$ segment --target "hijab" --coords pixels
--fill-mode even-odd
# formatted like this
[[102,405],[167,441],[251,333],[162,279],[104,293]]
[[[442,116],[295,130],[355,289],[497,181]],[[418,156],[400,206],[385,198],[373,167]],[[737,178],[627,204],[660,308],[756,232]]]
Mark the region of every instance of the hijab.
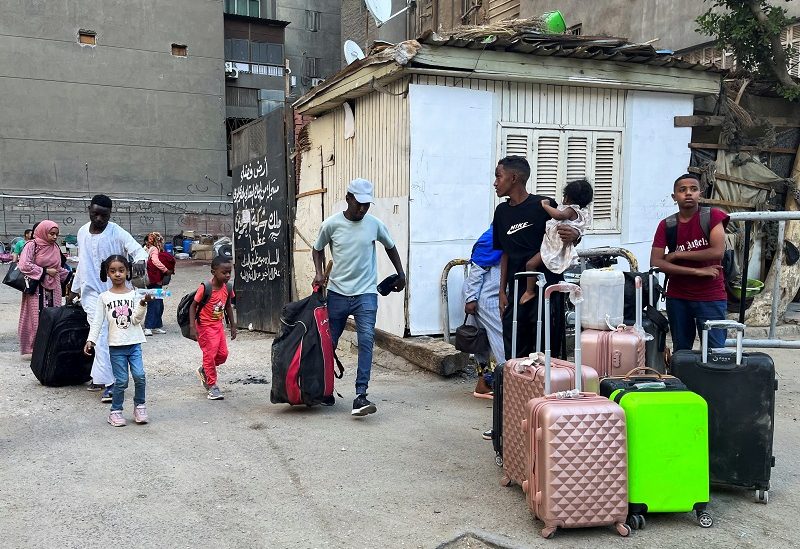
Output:
[[472,250],[471,261],[482,268],[486,269],[499,264],[503,251],[494,249],[493,244],[493,228],[491,224],[486,232],[482,234],[474,245]]
[[[62,257],[60,249],[57,244],[48,242],[48,233],[54,228],[58,228],[58,224],[50,220],[44,220],[38,224],[34,232],[34,255],[33,262],[44,269],[53,268],[60,269]],[[60,277],[45,276],[41,282],[42,286],[48,289],[53,290],[60,285]]]

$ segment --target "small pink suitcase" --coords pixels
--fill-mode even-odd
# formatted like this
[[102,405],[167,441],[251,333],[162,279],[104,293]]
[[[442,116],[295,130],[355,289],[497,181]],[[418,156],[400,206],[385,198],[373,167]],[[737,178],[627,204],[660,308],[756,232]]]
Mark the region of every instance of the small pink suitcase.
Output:
[[594,368],[601,378],[612,376],[623,376],[634,368],[644,367],[646,358],[646,346],[645,333],[642,327],[642,289],[640,277],[636,277],[636,322],[634,326],[628,326],[622,325],[613,330],[609,331],[586,329],[581,334],[581,343],[585,364]]
[[[593,393],[581,392],[581,353],[580,342],[576,342],[575,356],[578,386],[575,390],[557,393],[531,400],[526,406],[527,417],[522,423],[526,444],[527,470],[523,487],[529,507],[534,515],[545,523],[541,533],[544,538],[552,538],[558,528],[575,528],[614,525],[619,535],[628,536],[631,530],[625,522],[628,513],[627,446],[625,415],[623,409],[613,401]],[[549,331],[549,295],[554,291],[572,291],[578,286],[564,283],[549,287],[545,293],[545,332]],[[549,339],[545,334],[545,377],[552,373]],[[576,302],[576,333],[580,333],[580,304]]]
[[[520,427],[522,421],[525,417],[525,408],[527,401],[545,395],[545,367],[540,353],[536,353],[527,358],[511,359],[505,363],[503,373],[503,425],[502,429],[503,445],[503,477],[500,484],[507,487],[513,483],[521,485],[525,477],[526,463],[524,437]],[[574,364],[563,360],[553,359],[551,377],[552,391],[565,391],[576,388]],[[517,273],[515,280],[515,304],[518,303],[519,280],[531,276],[539,276],[539,318],[541,314],[541,305],[544,283],[544,275],[534,272]],[[591,368],[583,368],[582,385],[589,391],[599,392],[599,378],[596,371]],[[516,324],[512,324],[512,355],[516,355]],[[537,325],[537,340],[541,346],[541,317]]]

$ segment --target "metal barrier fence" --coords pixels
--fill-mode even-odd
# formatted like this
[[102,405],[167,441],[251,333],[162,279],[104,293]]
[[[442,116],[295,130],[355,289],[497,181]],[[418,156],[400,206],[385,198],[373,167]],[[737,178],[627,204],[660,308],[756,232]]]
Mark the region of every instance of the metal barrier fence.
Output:
[[[753,222],[778,221],[777,251],[774,260],[774,267],[775,277],[773,285],[771,317],[768,335],[768,339],[744,339],[742,345],[757,348],[800,348],[800,341],[781,340],[776,338],[776,330],[780,297],[780,271],[783,263],[785,231],[785,222],[791,220],[800,221],[800,212],[790,212],[786,211],[774,212],[762,211],[764,212],[736,212],[730,214],[730,220],[735,221],[744,221],[744,252],[742,264],[742,272],[739,317],[739,323],[744,323],[746,305],[747,267],[749,260],[749,251]],[[736,339],[726,339],[726,347],[736,347]]]

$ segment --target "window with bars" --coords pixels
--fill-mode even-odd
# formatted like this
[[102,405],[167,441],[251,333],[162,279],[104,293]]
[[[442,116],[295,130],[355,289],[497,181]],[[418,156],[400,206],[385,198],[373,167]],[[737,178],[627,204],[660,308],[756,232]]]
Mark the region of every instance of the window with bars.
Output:
[[316,32],[320,30],[320,19],[321,15],[319,11],[306,10],[306,29],[312,32]]
[[304,76],[314,78],[319,77],[319,73],[321,61],[321,58],[311,57],[306,56],[304,59]]
[[593,185],[594,199],[590,207],[592,214],[591,231],[620,231],[619,213],[622,190],[621,171],[621,132],[610,131],[555,130],[505,127],[502,131],[502,156],[517,155],[526,157],[531,165],[531,177],[528,184],[528,190],[533,193],[551,197],[560,202],[563,196],[563,189],[567,182],[577,179],[585,178]]

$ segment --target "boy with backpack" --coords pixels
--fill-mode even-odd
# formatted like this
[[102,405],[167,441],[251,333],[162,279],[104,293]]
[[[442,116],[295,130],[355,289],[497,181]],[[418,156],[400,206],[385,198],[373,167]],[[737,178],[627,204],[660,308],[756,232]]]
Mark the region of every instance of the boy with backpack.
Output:
[[237,330],[231,300],[235,295],[230,281],[232,266],[230,259],[222,256],[216,256],[211,263],[211,280],[200,285],[194,296],[188,311],[189,329],[189,338],[198,342],[203,354],[203,363],[196,371],[210,400],[222,400],[224,397],[217,385],[217,368],[227,360],[228,354],[227,343],[223,323],[223,315],[230,323],[231,340],[236,340]]
[[[673,351],[693,348],[695,335],[701,333],[705,321],[726,319],[727,299],[722,263],[725,250],[725,230],[730,216],[722,210],[700,206],[701,184],[698,176],[686,173],[674,182],[672,197],[680,208],[678,212],[660,222],[655,233],[650,260],[651,267],[656,267],[668,276],[666,292],[666,306],[673,342]],[[709,347],[714,348],[725,347],[725,331],[721,329],[709,330]]]

